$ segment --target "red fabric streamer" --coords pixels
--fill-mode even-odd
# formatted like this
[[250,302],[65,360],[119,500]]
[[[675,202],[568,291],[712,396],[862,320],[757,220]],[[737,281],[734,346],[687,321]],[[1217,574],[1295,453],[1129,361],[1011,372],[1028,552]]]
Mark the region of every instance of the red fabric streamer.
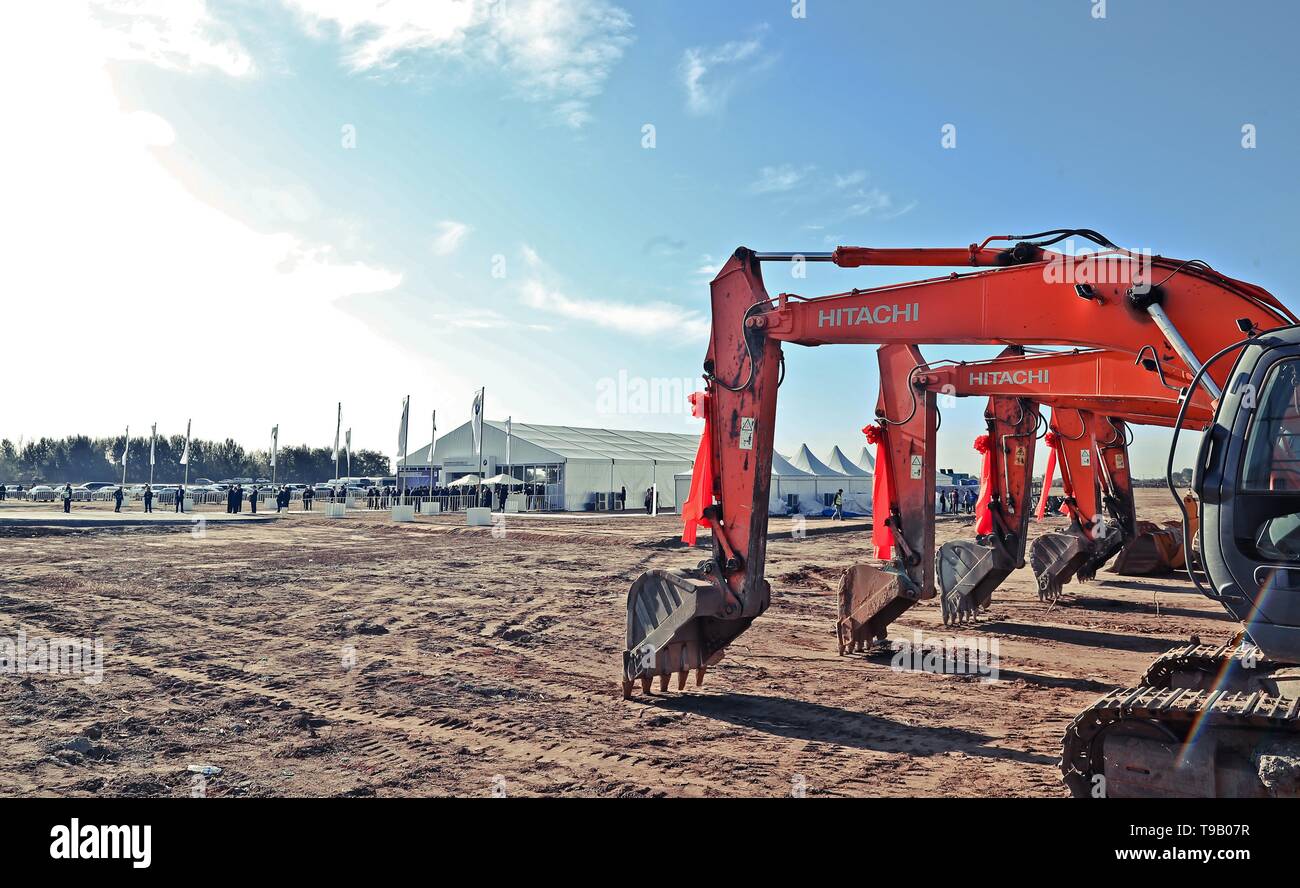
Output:
[[872,527],[872,540],[876,548],[878,558],[887,561],[891,559],[894,540],[891,528],[884,521],[891,514],[892,493],[889,481],[889,458],[885,449],[886,445],[884,430],[880,425],[868,425],[862,429],[869,443],[876,446],[876,468],[873,484],[872,507],[873,518]]
[[704,517],[704,510],[713,504],[714,476],[712,433],[708,405],[708,394],[704,392],[694,392],[687,397],[692,406],[692,415],[704,418],[704,427],[693,468],[689,495],[682,508],[684,527],[682,541],[688,545],[695,545],[698,527],[711,527]]
[[974,443],[975,450],[983,455],[983,462],[980,483],[980,490],[975,509],[975,531],[977,535],[990,533],[994,525],[989,507],[992,495],[992,449],[990,436],[986,434],[978,436]]
[[1049,450],[1047,464],[1044,479],[1044,483],[1036,513],[1036,520],[1043,520],[1055,472],[1056,467],[1059,438],[1056,433],[1049,431],[1044,438]]

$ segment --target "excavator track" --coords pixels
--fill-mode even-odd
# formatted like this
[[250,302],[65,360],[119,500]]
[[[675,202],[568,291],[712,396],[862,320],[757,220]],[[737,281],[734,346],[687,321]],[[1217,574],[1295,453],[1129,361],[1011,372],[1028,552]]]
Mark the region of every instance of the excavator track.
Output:
[[1203,676],[1215,681],[1231,672],[1252,673],[1267,671],[1278,665],[1262,659],[1257,650],[1234,640],[1221,645],[1203,644],[1195,642],[1169,650],[1150,664],[1141,682],[1145,686],[1160,688],[1188,687],[1190,678],[1194,683]]
[[1113,690],[1078,716],[1067,730],[1063,740],[1061,766],[1064,780],[1074,797],[1259,797],[1300,795],[1300,698],[1189,689],[1140,686]]

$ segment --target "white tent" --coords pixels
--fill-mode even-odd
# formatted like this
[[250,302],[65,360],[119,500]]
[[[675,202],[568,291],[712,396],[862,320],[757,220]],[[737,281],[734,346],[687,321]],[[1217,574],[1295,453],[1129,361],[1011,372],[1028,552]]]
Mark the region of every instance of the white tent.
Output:
[[859,465],[848,458],[839,447],[835,445],[825,461],[830,468],[842,474],[858,477],[869,477],[873,476],[873,471]]
[[852,475],[838,471],[817,458],[805,443],[791,461],[795,467],[814,476],[816,480],[818,498],[824,504],[832,499],[835,493],[842,489],[844,493],[844,506],[846,513],[871,514],[871,479],[860,469],[861,474]]
[[857,465],[869,472],[874,473],[875,469],[875,459],[871,449],[867,447],[863,447],[857,461]]
[[479,476],[470,474],[463,476],[449,483],[447,487],[465,487],[478,485],[480,482]]

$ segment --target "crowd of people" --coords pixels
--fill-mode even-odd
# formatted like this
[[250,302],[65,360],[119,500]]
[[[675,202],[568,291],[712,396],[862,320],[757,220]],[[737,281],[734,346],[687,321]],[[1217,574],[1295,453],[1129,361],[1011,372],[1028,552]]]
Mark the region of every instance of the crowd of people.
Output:
[[976,486],[957,486],[950,489],[939,489],[936,493],[936,514],[949,514],[972,513],[978,500],[979,492]]

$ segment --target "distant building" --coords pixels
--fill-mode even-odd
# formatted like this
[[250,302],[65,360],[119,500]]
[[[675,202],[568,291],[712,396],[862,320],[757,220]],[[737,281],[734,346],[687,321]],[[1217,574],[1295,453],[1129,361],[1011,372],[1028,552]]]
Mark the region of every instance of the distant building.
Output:
[[412,451],[398,469],[409,487],[428,484],[431,468],[440,487],[465,476],[477,473],[482,479],[506,473],[544,495],[547,509],[579,511],[608,507],[610,495],[626,489],[626,507],[630,510],[644,509],[644,491],[657,483],[660,508],[677,508],[674,474],[691,470],[699,443],[699,433],[675,433],[512,423],[508,454],[505,422],[483,421],[482,464],[475,453],[472,424],[468,422],[439,437],[431,452],[428,445]]
[[967,473],[960,472],[950,469],[938,469],[936,475],[936,486],[967,486],[979,484],[979,479]]

